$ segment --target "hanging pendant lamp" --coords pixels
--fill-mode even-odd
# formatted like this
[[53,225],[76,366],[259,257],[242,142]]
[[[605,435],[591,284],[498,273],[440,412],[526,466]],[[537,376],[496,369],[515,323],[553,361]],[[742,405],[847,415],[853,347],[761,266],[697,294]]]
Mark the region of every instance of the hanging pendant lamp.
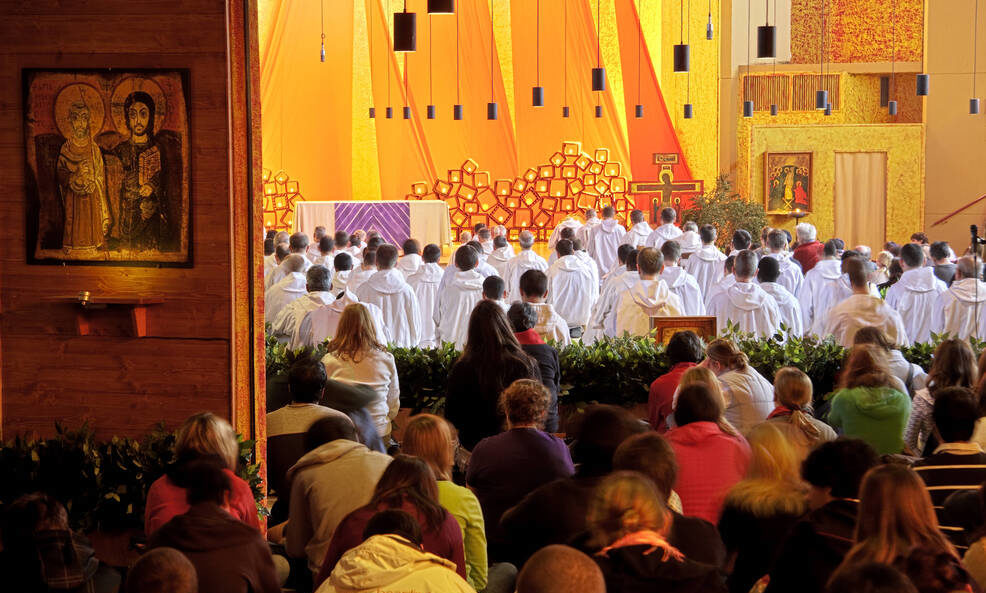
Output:
[[463,106],[461,105],[460,94],[461,87],[460,74],[459,21],[459,12],[455,12],[455,18],[456,24],[455,28],[456,76],[456,101],[453,107],[453,120],[458,121],[463,119]]
[[[366,19],[367,17],[368,39],[368,54],[369,52],[371,70],[372,72],[373,46],[373,20],[371,13],[367,12]],[[371,120],[376,118],[376,110],[372,103],[373,103],[373,94],[371,88],[371,104],[368,109],[368,116]],[[323,37],[324,35],[324,24],[323,26]]]
[[[694,113],[693,106],[690,102],[690,71],[686,71],[686,99],[683,108],[683,119],[692,119]],[[682,20],[690,25],[690,8],[691,0],[688,0],[688,7],[687,18]],[[685,46],[686,48],[690,46],[690,27],[687,34]]]
[[494,67],[494,4],[490,2],[490,22],[491,26],[490,43],[490,101],[487,107],[487,120],[498,120],[498,106],[495,100]]
[[773,116],[777,116],[779,112],[779,106],[775,103],[770,105],[770,115]]
[[[928,96],[930,89],[930,75],[923,73],[916,76],[916,96]],[[922,24],[926,13],[924,0],[922,3]]]
[[820,16],[821,20],[820,35],[820,59],[819,64],[820,68],[819,79],[819,87],[816,91],[816,110],[825,110],[829,104],[828,95],[828,89],[822,88],[825,83],[824,69],[825,49],[824,33],[825,29],[825,1],[821,0],[821,7]]
[[410,13],[406,11],[406,0],[403,12],[394,13],[394,52],[412,52],[416,51],[416,13]]
[[596,21],[597,27],[597,64],[592,70],[592,90],[595,92],[601,92],[606,90],[606,78],[605,69],[601,65],[601,40],[600,42],[601,33],[600,6],[601,0],[597,0],[597,17]]
[[532,89],[532,105],[535,107],[544,107],[544,89],[540,83],[540,0],[536,0],[536,84]]
[[748,0],[747,52],[747,74],[744,79],[743,98],[744,96],[743,111],[743,118],[752,118],[754,114],[754,102],[749,99],[750,69],[750,49],[752,42],[750,35],[752,28],[752,0]]
[[684,119],[692,119],[694,111],[693,110],[693,105],[690,103],[685,103],[683,106],[683,115]]
[[757,55],[758,58],[772,58],[776,57],[776,26],[770,25],[769,18],[769,0],[766,0],[765,13],[765,25],[757,27],[758,46]]
[[972,97],[969,102],[969,113],[972,115],[978,115],[980,112],[980,100],[977,96],[976,87],[977,70],[978,36],[978,16],[979,0],[975,0],[975,4],[973,24],[974,35],[973,52],[972,90]]
[[890,89],[890,96],[891,100],[888,101],[888,114],[891,116],[896,116],[898,111],[897,101],[895,100],[896,94],[895,66],[896,64],[896,21],[897,17],[896,4],[896,0],[893,0],[891,4],[892,34],[892,47],[891,66]]
[[673,72],[688,72],[690,68],[690,46],[684,42],[684,36],[685,21],[684,14],[684,0],[681,0],[680,7],[680,29],[679,44],[674,45],[673,52]]
[[641,102],[641,53],[644,40],[642,29],[642,16],[643,0],[639,0],[636,7],[638,28],[637,53],[637,101],[634,110],[635,118],[639,119],[644,116],[644,108]]
[[436,106],[433,103],[433,66],[432,62],[433,46],[433,38],[432,18],[429,14],[428,22],[429,26],[428,45],[428,61],[429,98],[429,103],[426,108],[426,115],[427,119],[435,119],[437,112]]
[[562,118],[570,118],[570,110],[567,99],[568,97],[567,93],[568,87],[567,83],[568,69],[568,51],[567,34],[568,30],[567,21],[567,10],[568,2],[563,0],[563,45],[562,49],[563,61],[563,95]]
[[429,15],[442,14],[452,14],[455,12],[454,5],[454,0],[428,0],[427,5],[427,11]]
[[713,40],[714,36],[714,29],[711,11],[711,0],[709,0],[708,20],[706,28],[706,40]]
[[326,59],[325,42],[324,19],[324,0],[320,0],[321,29],[321,39],[320,56],[320,60],[323,64]]
[[[776,117],[779,112],[779,107],[776,100],[777,90],[775,82],[776,80],[776,65],[777,63],[776,52],[771,57],[773,58],[771,84],[770,83],[772,101],[770,107],[770,113],[771,117]],[[774,1],[774,22],[777,23],[777,0]]]

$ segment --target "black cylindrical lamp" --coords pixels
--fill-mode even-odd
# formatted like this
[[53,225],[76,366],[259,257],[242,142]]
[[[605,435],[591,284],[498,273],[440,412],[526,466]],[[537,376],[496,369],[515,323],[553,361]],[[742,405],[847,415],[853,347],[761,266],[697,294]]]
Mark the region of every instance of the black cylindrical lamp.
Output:
[[600,119],[603,115],[603,109],[601,105],[597,105],[596,107],[595,105],[595,117]]
[[757,58],[772,58],[776,57],[776,27],[769,25],[757,26]]
[[754,102],[749,100],[744,101],[743,110],[743,118],[752,118],[754,114]]
[[636,105],[635,106],[635,117],[638,118],[642,118],[644,115],[644,109],[643,105],[639,104],[638,104]]
[[463,120],[463,105],[459,104],[455,104],[453,107],[453,120]]
[[926,74],[918,74],[916,78],[916,96],[928,96],[930,89],[930,75]]
[[394,31],[394,52],[412,52],[416,51],[416,13],[400,12],[394,14],[394,19],[393,23]]
[[535,86],[532,90],[532,105],[535,107],[544,107],[544,87],[539,86]]
[[683,104],[683,115],[684,119],[693,119],[693,105],[689,103]]
[[820,110],[824,110],[827,106],[829,102],[828,97],[828,90],[816,90],[816,109]]
[[427,119],[436,119],[436,106],[434,105],[428,105],[426,109],[426,113]]
[[896,116],[898,112],[898,104],[896,100],[889,100],[888,103],[888,113],[892,116]]
[[777,116],[779,112],[779,106],[775,103],[776,104],[771,104],[770,109],[770,115],[773,116]]
[[[832,114],[832,104],[828,103],[824,111],[824,115],[827,116],[831,116]],[[896,110],[896,103],[894,103],[894,110]],[[896,111],[893,112],[896,113]]]
[[403,119],[408,120],[411,118],[411,108],[408,106],[404,106],[403,109]]
[[498,104],[495,102],[489,102],[487,110],[487,120],[498,120]]
[[369,107],[369,118],[373,120],[376,116],[376,112],[375,107]]
[[385,110],[385,116],[388,120],[393,118],[393,108],[388,106]]
[[688,72],[690,68],[690,46],[687,44],[674,44],[673,59],[673,72]]
[[599,67],[592,69],[592,91],[606,91],[606,77],[605,68]]
[[714,28],[711,15],[710,13],[706,29],[706,40],[713,40],[714,36]]
[[569,118],[570,116],[570,107],[568,106],[563,106],[562,109],[562,117],[565,118]]
[[454,14],[454,0],[428,0],[427,9],[428,14]]
[[980,113],[980,98],[971,98],[969,104],[969,114],[975,115]]

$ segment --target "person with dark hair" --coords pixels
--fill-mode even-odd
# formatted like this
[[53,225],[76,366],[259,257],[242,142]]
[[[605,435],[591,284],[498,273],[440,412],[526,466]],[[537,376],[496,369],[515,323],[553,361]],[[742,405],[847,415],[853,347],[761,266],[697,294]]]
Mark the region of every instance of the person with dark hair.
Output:
[[742,251],[751,249],[752,243],[752,236],[750,232],[745,229],[739,228],[734,231],[731,241],[731,248],[732,250],[729,255],[736,255]]
[[983,260],[970,256],[965,256],[959,259],[955,267],[954,279],[950,287],[939,296],[932,311],[931,332],[941,334],[947,334],[952,337],[964,340],[974,335],[979,339],[986,338],[986,282],[982,281]]
[[589,232],[587,237],[580,237],[585,245],[589,254],[597,264],[600,278],[609,272],[616,264],[616,251],[619,245],[623,243],[626,235],[626,230],[616,218],[615,209],[611,206],[607,206],[602,209],[602,221]]
[[848,568],[833,578],[825,589],[825,593],[925,593],[918,591],[908,577],[892,566],[876,562],[870,562]]
[[536,269],[529,269],[519,278],[519,291],[522,302],[531,305],[537,313],[539,319],[534,329],[544,341],[555,341],[561,349],[571,344],[571,337],[566,320],[559,315],[551,303],[547,302],[549,282],[546,273]]
[[307,452],[288,472],[286,479],[291,483],[290,515],[286,528],[286,550],[292,558],[307,558],[307,564],[312,573],[317,572],[321,566],[333,535],[340,522],[350,513],[370,501],[376,485],[391,460],[387,455],[371,450],[358,442],[354,424],[346,419],[330,416],[315,421],[304,434],[304,447]]
[[416,272],[423,263],[423,259],[421,255],[421,247],[420,242],[413,238],[409,238],[402,243],[402,255],[395,267],[403,274],[406,279]]
[[[510,260],[506,268],[504,278],[508,285],[509,297],[510,302],[522,300],[520,289],[520,279],[528,270],[537,270],[545,273],[549,267],[547,261],[533,251],[535,239],[534,234],[528,230],[522,230],[518,237],[518,243],[521,249],[519,253]],[[553,249],[554,243],[549,240],[549,247]]]
[[701,316],[706,314],[706,309],[701,289],[696,279],[679,265],[683,251],[677,240],[666,240],[660,249],[664,260],[664,267],[661,274],[661,278],[668,286],[670,291],[677,295],[682,304],[682,314],[689,316]]
[[[299,329],[303,320],[311,311],[334,302],[335,298],[331,292],[332,288],[329,269],[323,265],[317,264],[309,268],[305,276],[305,293],[285,304],[272,320],[271,329],[271,335],[275,336],[280,343],[296,344],[300,342]],[[270,292],[276,290],[280,284],[272,288]]]
[[792,256],[791,252],[786,251],[789,241],[788,235],[781,229],[772,229],[767,235],[765,244],[766,252],[763,257],[773,259],[778,262],[778,278],[776,282],[782,286],[796,298],[799,294],[804,281],[804,274],[799,263]]
[[665,242],[678,239],[682,234],[682,230],[675,224],[677,217],[677,213],[674,208],[666,207],[660,211],[660,219],[661,225],[656,228],[649,234],[645,245],[634,245],[638,247],[649,247],[660,250]]
[[[986,527],[983,523],[982,518],[983,509],[986,508],[986,483],[977,490],[968,493],[969,496],[953,495],[946,503],[946,508],[943,515],[949,516],[952,504],[960,500],[967,505],[960,514],[964,518],[974,517],[973,521],[967,527],[967,531],[970,535],[967,540],[968,548],[963,558],[963,563],[973,576],[982,591],[986,585]],[[979,516],[975,517],[977,512]],[[974,492],[975,496],[971,496]]]
[[485,277],[475,269],[479,261],[479,253],[467,245],[459,248],[455,253],[454,277],[444,289],[439,285],[438,301],[434,311],[434,321],[437,327],[436,339],[437,343],[446,342],[453,342],[457,349],[462,349],[466,343],[469,325],[468,320],[477,303],[482,300],[482,290]]
[[270,254],[265,255],[264,260],[264,276],[265,280],[277,267],[286,256],[291,254],[287,245],[289,238],[289,234],[283,231],[274,232],[269,230],[268,234],[274,234],[270,239],[272,242],[272,249]]
[[482,299],[494,302],[506,311],[510,307],[506,301],[507,293],[505,283],[501,277],[495,275],[485,278],[482,284]]
[[441,345],[437,339],[437,325],[434,315],[439,295],[439,287],[444,271],[438,263],[442,252],[440,247],[435,244],[427,244],[422,253],[422,265],[406,279],[408,283],[414,291],[417,298],[422,317],[421,341],[418,347],[425,348],[432,348]]
[[267,258],[273,255],[275,251],[275,244],[273,238],[265,238],[264,243],[265,270],[266,272],[266,266]]
[[456,571],[462,578],[466,577],[464,550],[461,528],[455,518],[439,504],[436,479],[428,464],[419,458],[406,455],[397,455],[381,476],[369,503],[351,512],[343,519],[335,530],[319,572],[314,581],[316,588],[328,577],[344,554],[359,545],[372,517],[379,512],[387,510],[401,510],[411,515],[421,528],[420,543],[424,551],[434,554],[454,563]]
[[709,294],[713,287],[724,277],[724,263],[727,257],[715,244],[717,237],[717,230],[715,226],[707,224],[698,228],[702,246],[686,260],[685,270],[696,278],[704,298]]
[[361,303],[373,304],[380,308],[390,337],[390,344],[404,348],[417,347],[421,340],[422,316],[414,290],[409,286],[403,273],[396,268],[398,257],[397,247],[385,243],[377,251],[377,263],[378,271],[355,290],[355,294]]
[[[756,278],[759,286],[767,294],[774,298],[780,315],[780,323],[787,327],[787,334],[798,338],[804,334],[804,329],[800,302],[788,289],[779,282],[781,260],[769,254],[760,259],[757,269]],[[787,262],[792,266],[797,266],[789,260],[782,260]]]
[[348,246],[344,250],[351,255],[355,262],[361,262],[363,250],[365,246],[363,242],[364,233],[360,230],[358,230],[349,235],[348,242]]
[[230,491],[230,482],[219,463],[210,459],[202,458],[188,464],[185,471],[188,482],[187,495],[190,508],[186,513],[173,518],[148,538],[148,549],[163,547],[173,548],[184,553],[195,567],[199,590],[220,593],[280,593],[281,589],[276,574],[271,552],[263,536],[254,529],[231,517],[223,508]]
[[948,286],[951,286],[955,276],[956,266],[951,260],[955,257],[948,243],[944,241],[939,241],[931,244],[929,251],[930,258],[933,262],[934,275]]
[[378,593],[382,591],[413,591],[417,593],[470,593],[474,591],[462,577],[456,573],[455,563],[422,549],[422,530],[414,516],[402,510],[388,509],[377,513],[368,520],[360,543],[341,556],[331,574],[327,575],[318,592],[323,593]]
[[669,371],[654,380],[650,385],[648,401],[648,416],[650,427],[660,433],[664,433],[669,429],[668,420],[672,413],[673,397],[683,375],[686,370],[695,366],[704,358],[704,346],[700,338],[692,330],[684,330],[675,333],[669,341],[665,350],[670,366]]
[[653,230],[650,225],[646,220],[644,213],[640,209],[635,209],[630,212],[630,217],[631,228],[629,229],[624,242],[621,246],[626,245],[632,248],[636,248],[646,246],[647,241]]
[[588,324],[592,306],[598,298],[599,286],[591,271],[574,256],[573,242],[563,238],[556,245],[557,260],[547,270],[548,284],[547,301],[566,322],[566,328],[572,338],[580,338]]
[[941,442],[935,432],[935,422],[933,416],[934,403],[941,391],[950,387],[975,388],[979,382],[977,360],[967,340],[954,338],[948,338],[941,342],[935,350],[926,387],[917,391],[914,396],[911,412],[904,435],[905,444],[916,455],[929,456]]
[[558,351],[552,346],[545,343],[535,330],[537,322],[537,313],[529,303],[514,302],[507,311],[507,316],[515,335],[523,350],[535,360],[538,364],[542,384],[548,389],[551,396],[551,400],[545,422],[545,430],[550,433],[557,432],[559,423],[558,412],[558,397],[560,389],[561,371]]
[[550,393],[538,380],[520,379],[511,383],[501,394],[499,404],[506,418],[506,431],[483,439],[473,446],[466,474],[466,484],[475,492],[483,511],[489,547],[489,555],[492,561],[507,561],[512,559],[512,546],[508,545],[505,529],[499,524],[503,513],[541,485],[574,474],[574,468],[569,451],[562,440],[545,432],[543,426],[550,402]]
[[342,297],[347,289],[349,280],[354,266],[354,257],[344,250],[339,252],[332,258],[331,265],[332,276],[331,283],[331,288],[333,296],[337,299]]
[[886,304],[901,314],[908,337],[914,342],[929,342],[932,330],[932,319],[939,296],[947,290],[946,283],[937,278],[933,267],[925,267],[925,254],[921,246],[915,243],[909,243],[901,248],[901,263],[904,271],[898,282],[889,288],[886,293]]
[[765,593],[822,593],[825,584],[850,549],[858,513],[858,494],[861,481],[867,471],[878,464],[879,459],[875,450],[860,439],[841,438],[821,444],[809,454],[801,466],[801,476],[809,486],[809,510],[790,531],[769,574],[770,580]]
[[900,380],[905,392],[913,398],[916,392],[926,386],[927,380],[927,374],[921,366],[910,362],[903,355],[898,347],[891,343],[880,329],[875,327],[862,327],[856,333],[853,340],[853,347],[862,344],[871,344],[884,351],[887,357],[888,368],[893,376]]
[[324,256],[333,251],[334,245],[333,237],[328,235],[325,226],[319,225],[314,228],[311,242],[305,254],[305,256],[315,264],[321,264]]
[[306,293],[306,286],[307,278],[304,263],[309,260],[298,254],[289,254],[279,266],[278,270],[283,273],[283,277],[264,292],[264,323],[273,323],[283,308],[293,301],[303,297]]
[[738,326],[741,333],[751,333],[763,338],[774,336],[779,330],[781,318],[777,302],[754,281],[757,272],[758,258],[754,251],[746,249],[735,255],[733,276],[736,280],[732,285],[710,297],[707,304],[708,314],[716,316],[719,328],[726,328],[729,323]]
[[297,255],[301,258],[301,269],[297,269],[297,266],[293,266],[290,270],[286,269],[285,262],[283,261],[265,277],[265,291],[269,289],[280,281],[291,272],[299,272],[303,274],[314,264],[306,255],[310,243],[308,235],[302,232],[297,232],[289,236],[288,243],[288,249],[290,254]]
[[474,308],[469,316],[467,339],[462,353],[450,369],[447,383],[446,416],[459,431],[460,441],[465,448],[471,449],[482,439],[499,433],[503,422],[503,411],[497,408],[501,392],[519,378],[541,381],[537,362],[521,348],[501,307],[491,301],[481,301]]
[[359,287],[378,271],[377,266],[377,246],[370,250],[369,246],[361,253],[360,266],[352,271],[347,283],[347,289],[355,295]]
[[852,290],[851,295],[833,307],[818,320],[823,320],[823,330],[816,333],[822,336],[833,336],[838,343],[847,348],[852,345],[855,333],[861,328],[869,326],[880,328],[892,343],[906,347],[912,343],[901,315],[877,296],[872,295],[868,278],[868,263],[859,257],[852,257],[843,262]]
[[622,295],[615,312],[616,318],[615,328],[617,336],[627,332],[633,336],[645,336],[651,333],[651,317],[673,317],[682,315],[682,305],[679,296],[672,292],[660,277],[665,263],[661,252],[653,248],[644,248],[638,252],[636,263],[638,278]]
[[683,514],[702,518],[712,522],[718,521],[723,498],[728,490],[744,477],[751,458],[750,447],[742,436],[724,433],[718,423],[724,413],[722,400],[715,397],[708,386],[701,384],[693,384],[680,389],[674,414],[677,425],[665,435],[674,449],[679,468],[676,490],[682,501]]
[[963,564],[958,558],[951,554],[922,547],[915,547],[906,555],[894,562],[894,566],[906,575],[919,593],[951,593],[965,591],[974,591],[976,582]]
[[128,571],[122,593],[198,593],[198,581],[195,567],[184,554],[174,548],[158,547],[143,554]]
[[515,253],[513,247],[511,247],[505,235],[496,235],[492,240],[493,250],[489,255],[487,259],[488,263],[496,270],[498,276],[502,278],[506,278],[510,260],[514,257]]
[[518,575],[516,586],[516,593],[572,593],[576,591],[580,593],[606,593],[605,580],[597,564],[587,555],[573,548],[563,545],[550,545],[532,555]]

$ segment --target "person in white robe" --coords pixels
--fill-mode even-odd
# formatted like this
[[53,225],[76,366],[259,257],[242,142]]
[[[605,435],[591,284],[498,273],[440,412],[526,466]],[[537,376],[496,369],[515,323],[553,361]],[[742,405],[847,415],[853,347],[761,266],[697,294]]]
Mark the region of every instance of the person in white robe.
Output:
[[701,290],[696,279],[680,267],[681,251],[681,245],[675,240],[667,240],[660,249],[664,260],[664,267],[660,278],[667,283],[670,290],[679,297],[682,307],[682,313],[687,316],[701,316],[706,314],[706,308]]
[[437,304],[434,313],[434,321],[437,329],[436,340],[439,344],[443,342],[452,342],[460,352],[467,341],[468,324],[473,308],[482,298],[482,291],[484,278],[476,269],[479,259],[479,255],[475,248],[464,246],[456,251],[454,265],[447,266],[456,270],[445,289],[439,291]]
[[702,294],[708,311],[710,301],[718,295],[726,291],[735,284],[736,279],[733,273],[734,267],[735,256],[728,256],[724,262],[723,269],[724,274],[718,282],[709,287],[708,291]]
[[354,267],[361,265],[363,250],[365,246],[362,239],[361,231],[357,231],[349,236],[349,245],[345,249],[346,252],[350,254],[353,259]]
[[730,340],[721,339],[711,342],[706,350],[706,359],[699,365],[709,369],[718,377],[723,394],[726,420],[742,434],[748,434],[753,427],[765,420],[775,407],[773,386],[757,370],[750,366],[747,357]]
[[780,316],[780,321],[787,329],[787,335],[798,337],[804,335],[804,329],[800,304],[793,294],[778,282],[780,274],[780,263],[778,259],[768,255],[763,257],[758,264],[757,275],[757,280],[762,290],[775,299]]
[[[613,294],[614,288],[628,271],[628,267],[632,267],[632,271],[636,272],[636,258],[637,250],[628,244],[624,243],[618,248],[617,255],[619,263],[602,281],[599,296],[594,305],[590,314],[590,319],[586,332],[582,338],[583,343],[590,344],[601,339],[605,334],[603,321],[619,303],[618,297],[614,299]],[[632,256],[632,265],[627,261]],[[615,333],[615,322],[612,329]],[[613,320],[616,316],[610,316]]]
[[555,341],[558,350],[567,346],[572,342],[567,322],[554,308],[547,300],[549,296],[548,285],[548,278],[545,272],[536,269],[526,270],[521,277],[519,285],[522,302],[529,303],[539,315],[534,330],[545,341]]
[[[325,226],[316,226],[313,232],[310,245],[306,248],[305,256],[313,263],[321,263],[318,261],[322,255],[321,251],[322,243],[322,239],[327,236],[327,231]],[[329,250],[331,250],[332,244],[331,236],[328,240]]]
[[577,238],[573,243],[574,255],[590,274],[593,278],[591,299],[594,303],[598,299],[601,282],[601,278],[597,267],[594,260],[589,255],[581,241]]
[[422,316],[414,290],[407,283],[404,276],[396,267],[398,256],[397,247],[384,243],[377,251],[377,262],[378,272],[373,275],[355,291],[361,303],[376,304],[383,312],[384,320],[391,335],[393,345],[404,348],[417,347],[421,340]]
[[[478,263],[474,269],[484,278],[497,274],[496,269],[491,266],[486,260],[486,256],[481,247],[478,241],[472,240],[459,248],[467,247],[472,249],[478,254]],[[444,291],[459,270],[455,264],[455,255],[453,255],[448,266],[445,267],[439,289],[440,293]],[[456,253],[459,253],[457,248]]]
[[741,333],[751,333],[764,338],[774,336],[779,330],[781,319],[777,304],[773,297],[768,294],[754,281],[759,259],[753,250],[744,250],[735,256],[733,275],[735,279],[735,284],[713,297],[708,304],[708,314],[717,317],[717,329],[720,331],[726,328],[729,322],[737,326]]
[[909,243],[901,247],[900,261],[903,273],[898,281],[887,289],[885,303],[901,314],[908,337],[913,341],[922,343],[931,341],[932,321],[939,297],[947,289],[947,285],[935,276],[934,268],[924,266],[924,252],[919,244]]
[[[562,228],[559,233],[559,240],[566,239],[574,243],[576,240],[576,230],[569,228]],[[556,247],[557,247],[557,240],[554,247],[552,247],[547,259],[548,266],[551,267],[558,258]]]
[[[346,290],[331,303],[327,305],[321,306],[307,314],[300,323],[297,332],[297,336],[292,338],[289,347],[294,350],[303,347],[315,347],[334,337],[343,312],[348,305],[360,302],[352,291]],[[373,320],[377,339],[382,345],[391,341],[380,308],[373,304],[363,303]]]
[[283,261],[290,253],[289,246],[285,243],[275,245],[275,251],[270,260],[269,261],[265,255],[265,267],[264,271],[265,285],[267,280]]
[[303,297],[306,293],[306,279],[304,262],[308,260],[302,254],[290,254],[279,267],[285,274],[280,280],[265,291],[264,302],[265,322],[272,323],[284,307],[294,300]]
[[774,258],[778,262],[779,270],[779,276],[776,282],[782,286],[795,297],[799,296],[804,280],[804,276],[800,264],[791,257],[791,253],[787,251],[787,235],[781,230],[775,229],[768,232],[766,244],[767,253],[764,257]]
[[575,255],[572,241],[561,239],[555,247],[559,257],[548,269],[548,303],[552,304],[560,316],[566,320],[570,334],[580,337],[589,321],[590,312],[594,303],[593,296],[598,294],[598,283],[594,288],[595,279],[586,267]]
[[573,234],[570,238],[574,238],[574,234],[582,227],[584,226],[583,222],[571,215],[569,215],[558,224],[552,231],[548,240],[548,248],[553,251],[557,241],[564,237],[562,236],[561,231],[566,228],[570,229]]
[[831,336],[842,346],[848,348],[852,346],[855,334],[862,327],[876,327],[882,331],[890,342],[898,346],[909,346],[910,342],[902,319],[899,313],[889,306],[880,298],[871,295],[868,281],[869,271],[868,263],[859,257],[850,257],[844,262],[852,290],[852,295],[831,309],[828,314],[826,323],[822,332],[822,337]]
[[[296,254],[302,257],[303,263],[302,268],[300,272],[305,273],[312,264],[311,260],[306,257],[306,253],[309,245],[309,240],[307,235],[302,232],[298,232],[291,235],[289,241],[289,250],[291,254]],[[283,261],[265,278],[265,291],[278,282],[288,273],[285,269]]]
[[311,267],[306,274],[306,294],[300,298],[295,299],[282,308],[272,322],[271,333],[279,342],[288,344],[296,333],[300,323],[309,312],[323,305],[331,304],[335,299],[331,291],[331,283],[329,270],[323,266],[316,264]]
[[628,332],[631,336],[648,336],[651,331],[651,317],[673,317],[682,315],[682,305],[677,295],[671,292],[666,282],[660,278],[663,267],[663,257],[660,251],[652,248],[644,248],[638,251],[636,263],[639,276],[636,280],[622,295],[616,311],[616,332],[618,336]]
[[630,214],[631,228],[628,230],[625,242],[635,248],[639,247],[646,246],[647,241],[653,231],[646,219],[644,213],[638,209],[633,209]]
[[585,223],[577,229],[575,237],[583,242],[583,244],[588,246],[590,237],[592,230],[600,225],[601,221],[598,217],[595,209],[590,208],[585,210]]
[[520,233],[518,240],[521,250],[517,255],[508,262],[507,268],[503,277],[507,284],[508,290],[508,298],[510,302],[521,300],[521,295],[519,285],[521,276],[528,270],[537,270],[545,272],[549,266],[546,260],[533,251],[534,239],[533,233],[525,230]]
[[707,296],[713,286],[721,280],[724,274],[724,263],[727,258],[716,246],[717,230],[714,226],[706,224],[699,229],[699,234],[702,244],[701,248],[692,254],[685,262],[684,269],[696,279],[702,292],[703,296]]
[[332,261],[335,255],[334,246],[330,237],[324,236],[322,238],[316,246],[315,254],[314,256],[310,255],[308,256],[313,265],[322,265],[331,269]]
[[668,240],[675,240],[682,235],[683,231],[675,225],[677,214],[673,208],[668,207],[661,210],[660,215],[661,225],[652,231],[646,242],[646,246],[658,249]]
[[478,231],[477,236],[478,241],[482,249],[484,255],[488,257],[495,249],[493,242],[492,231],[487,226]]
[[702,248],[702,241],[698,231],[698,224],[694,221],[686,221],[682,226],[682,235],[676,239],[681,247],[682,255],[687,258]]
[[970,256],[964,256],[958,260],[952,285],[938,297],[933,310],[932,331],[939,334],[947,334],[951,337],[965,340],[972,335],[978,339],[986,338],[986,283],[978,279],[982,277],[982,262]]
[[583,241],[589,254],[597,264],[601,277],[609,272],[617,263],[616,253],[618,246],[624,242],[626,231],[615,217],[615,209],[611,206],[607,206],[602,210],[603,220],[590,231],[588,242]]
[[418,270],[423,263],[421,252],[421,244],[415,239],[406,239],[402,245],[403,254],[399,259],[396,268],[403,274],[406,279]]
[[347,283],[347,288],[355,294],[359,287],[364,283],[378,271],[376,263],[377,259],[377,250],[364,250],[360,266],[352,271]]
[[422,316],[421,348],[433,348],[440,345],[436,338],[437,330],[434,315],[438,300],[438,288],[444,271],[438,263],[441,255],[441,248],[435,244],[425,245],[422,255],[423,263],[414,274],[408,277],[407,281],[414,291],[417,298]]
[[506,236],[498,235],[493,240],[493,245],[494,249],[487,259],[487,263],[495,269],[499,277],[506,279],[507,275],[507,269],[510,261],[514,256],[513,249],[509,246]]
[[507,295],[506,287],[505,283],[501,277],[495,275],[487,277],[483,280],[482,289],[482,300],[488,300],[493,302],[502,309],[505,313],[509,310],[510,304],[506,301]]
[[802,311],[802,319],[806,334],[810,333],[818,335],[824,326],[829,310],[851,295],[851,288],[847,291],[847,285],[843,281],[842,263],[838,254],[839,248],[836,240],[831,239],[824,244],[822,257],[806,275],[798,296]]
[[731,251],[728,255],[733,256],[738,255],[739,252],[750,249],[752,245],[752,237],[749,231],[741,228],[734,231],[731,241]]

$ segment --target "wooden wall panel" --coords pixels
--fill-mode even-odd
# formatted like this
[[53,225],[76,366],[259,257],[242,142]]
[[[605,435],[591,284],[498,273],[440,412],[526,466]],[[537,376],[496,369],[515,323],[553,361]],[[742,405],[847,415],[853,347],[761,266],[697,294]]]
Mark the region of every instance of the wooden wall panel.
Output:
[[[0,245],[0,424],[5,439],[21,432],[52,433],[55,419],[72,426],[88,419],[100,435],[141,435],[159,421],[173,427],[195,410],[210,410],[231,418],[233,410],[233,340],[238,331],[233,324],[233,265],[251,265],[250,245],[234,238],[231,221],[244,213],[234,211],[232,184],[244,183],[242,174],[231,170],[227,3],[219,0],[89,0],[77,2],[0,0],[0,39],[4,39],[0,63],[0,214],[5,233]],[[21,68],[190,68],[191,216],[193,267],[185,269],[26,265],[25,242],[25,166]],[[160,296],[165,302],[148,310],[148,338],[76,335],[73,304],[45,303],[43,297],[53,294],[75,294],[83,289],[98,294],[137,293]],[[235,249],[245,252],[234,260]]]

